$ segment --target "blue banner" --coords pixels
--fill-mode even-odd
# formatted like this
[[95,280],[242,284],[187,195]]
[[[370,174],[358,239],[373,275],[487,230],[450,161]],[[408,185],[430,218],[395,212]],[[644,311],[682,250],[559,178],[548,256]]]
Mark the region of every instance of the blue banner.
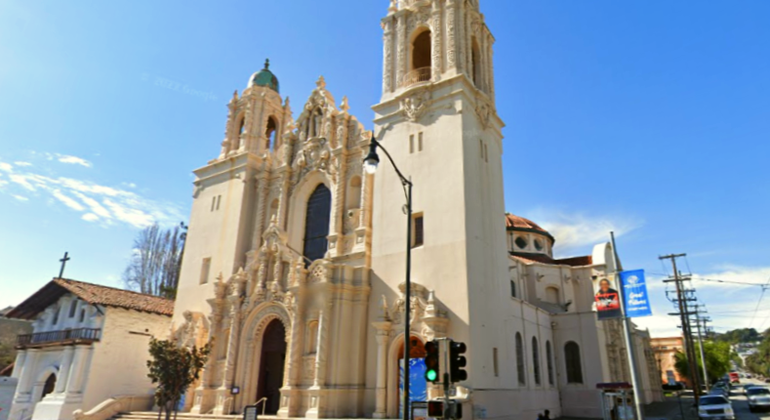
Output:
[[650,316],[652,315],[648,292],[646,287],[644,270],[635,270],[631,271],[624,271],[620,273],[621,284],[623,289],[624,307],[626,316],[631,318],[636,317]]

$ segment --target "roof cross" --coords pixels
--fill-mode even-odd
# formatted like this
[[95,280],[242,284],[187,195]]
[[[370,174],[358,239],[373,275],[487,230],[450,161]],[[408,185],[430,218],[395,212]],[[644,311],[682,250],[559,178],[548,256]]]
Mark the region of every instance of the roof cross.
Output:
[[71,260],[70,256],[69,258],[68,256],[68,252],[65,252],[64,257],[58,261],[62,262],[61,263],[61,266],[58,278],[62,278],[66,264],[67,261]]

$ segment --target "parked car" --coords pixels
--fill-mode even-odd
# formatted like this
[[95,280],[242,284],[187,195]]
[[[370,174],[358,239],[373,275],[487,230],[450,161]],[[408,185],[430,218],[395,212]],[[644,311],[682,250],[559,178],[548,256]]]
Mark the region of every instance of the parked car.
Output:
[[708,395],[700,398],[700,402],[698,412],[698,417],[700,420],[709,419],[724,419],[735,420],[735,415],[732,406],[728,398],[721,395]]
[[746,392],[750,411],[753,412],[758,409],[766,409],[770,408],[770,390],[763,387],[754,386],[749,388]]

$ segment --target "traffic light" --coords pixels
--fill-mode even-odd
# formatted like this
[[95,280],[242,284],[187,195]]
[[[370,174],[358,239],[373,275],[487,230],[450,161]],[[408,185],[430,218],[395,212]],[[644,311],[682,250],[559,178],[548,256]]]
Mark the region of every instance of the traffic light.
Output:
[[426,343],[425,346],[426,353],[425,362],[426,367],[425,378],[427,382],[436,383],[439,379],[439,343],[435,340]]
[[444,418],[444,405],[443,401],[437,400],[428,401],[428,417],[435,418]]
[[455,342],[450,340],[449,345],[449,367],[451,382],[459,382],[467,380],[468,376],[467,372],[462,368],[466,367],[467,361],[465,357],[461,355],[466,352],[467,348],[465,344],[461,342]]

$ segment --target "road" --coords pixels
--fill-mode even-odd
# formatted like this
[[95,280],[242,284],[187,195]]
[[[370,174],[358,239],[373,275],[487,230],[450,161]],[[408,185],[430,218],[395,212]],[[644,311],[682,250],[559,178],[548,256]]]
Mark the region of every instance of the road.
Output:
[[730,398],[733,404],[733,408],[736,414],[736,420],[770,420],[770,411],[750,413],[746,397],[743,390],[743,385],[750,384],[755,384],[770,387],[770,384],[761,383],[756,380],[743,378],[741,381],[741,385],[734,387],[731,393]]

